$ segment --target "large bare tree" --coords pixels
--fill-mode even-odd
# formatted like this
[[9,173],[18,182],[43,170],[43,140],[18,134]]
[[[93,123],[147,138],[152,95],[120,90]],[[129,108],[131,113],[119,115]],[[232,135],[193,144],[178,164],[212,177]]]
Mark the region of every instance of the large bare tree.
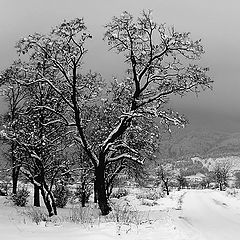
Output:
[[[104,86],[102,78],[97,74],[90,73],[84,76],[81,72],[83,57],[87,53],[86,42],[91,36],[88,32],[82,19],[76,19],[68,22],[66,21],[55,27],[49,35],[34,34],[20,40],[17,47],[19,53],[24,54],[28,53],[29,61],[39,65],[39,69],[34,69],[30,66],[20,69],[28,76],[21,84],[29,85],[39,82],[49,85],[66,104],[68,115],[59,115],[63,124],[71,128],[75,128],[74,138],[85,151],[94,166],[95,178],[95,184],[99,206],[103,215],[108,214],[111,209],[108,202],[106,191],[106,165],[128,160],[137,163],[142,163],[144,159],[144,153],[133,142],[142,134],[141,127],[141,121],[154,126],[155,130],[151,132],[145,137],[151,142],[159,133],[155,119],[168,126],[172,125],[181,126],[186,123],[185,119],[176,112],[166,107],[171,95],[184,95],[190,92],[198,92],[203,89],[211,87],[212,80],[206,75],[207,69],[194,64],[188,64],[189,60],[193,61],[199,59],[204,52],[200,40],[192,41],[189,33],[179,33],[173,28],[168,28],[163,24],[158,24],[152,20],[151,11],[142,13],[136,21],[130,13],[124,12],[118,17],[114,17],[110,23],[106,25],[105,39],[112,50],[124,54],[128,69],[126,75],[122,80],[114,79],[108,91],[102,92]],[[98,112],[104,117],[110,116],[107,126],[98,124],[99,132],[103,133],[97,145],[93,138],[88,133],[89,125],[92,121],[101,123],[100,118],[86,119],[86,108],[94,111],[93,104]],[[41,68],[43,64],[53,73],[55,77],[50,77],[43,74]],[[56,110],[46,106],[40,106],[57,114]]]

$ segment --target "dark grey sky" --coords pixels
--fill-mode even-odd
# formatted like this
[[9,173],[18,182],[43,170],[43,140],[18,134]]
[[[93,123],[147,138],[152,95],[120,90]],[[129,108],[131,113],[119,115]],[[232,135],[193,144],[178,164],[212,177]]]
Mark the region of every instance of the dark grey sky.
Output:
[[119,15],[122,11],[126,10],[132,13],[136,16],[144,9],[152,9],[155,20],[161,23],[165,22],[169,25],[174,25],[177,31],[190,31],[195,39],[201,38],[205,47],[206,53],[202,59],[200,64],[210,67],[210,74],[214,82],[214,90],[200,94],[198,98],[191,96],[180,99],[175,99],[173,105],[177,111],[184,113],[187,116],[194,127],[207,127],[213,129],[225,131],[240,131],[240,78],[240,63],[239,59],[240,53],[240,13],[239,15],[240,4],[239,0],[134,0],[63,0],[0,0],[0,71],[11,63],[16,56],[14,46],[17,40],[22,37],[37,31],[43,33],[48,32],[51,27],[57,25],[64,19],[71,19],[77,17],[84,17],[87,25],[94,38],[89,45],[89,52],[85,62],[88,67],[94,70],[102,73],[104,77],[108,78],[114,75],[121,76],[124,71],[124,65],[121,64],[121,57],[107,51],[107,45],[102,40],[104,30],[103,25],[108,22],[115,15]]

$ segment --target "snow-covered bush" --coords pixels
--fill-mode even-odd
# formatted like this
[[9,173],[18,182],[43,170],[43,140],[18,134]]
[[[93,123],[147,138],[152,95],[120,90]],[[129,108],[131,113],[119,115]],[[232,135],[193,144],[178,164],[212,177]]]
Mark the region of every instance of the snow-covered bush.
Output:
[[95,221],[99,218],[99,210],[95,209],[97,208],[89,207],[84,208],[82,207],[78,206],[76,207],[72,207],[69,212],[69,216],[66,220],[74,223],[86,225],[93,225]]
[[238,197],[236,196],[239,195],[239,191],[235,188],[227,188],[226,193],[226,194],[234,197]]
[[3,187],[2,189],[0,185],[0,196],[6,196],[7,194],[7,190],[6,192],[4,188]]
[[120,200],[112,204],[112,211],[106,218],[107,221],[112,221],[117,223],[126,224],[130,224],[132,223],[137,224],[140,220],[140,215],[138,211],[132,206],[130,205],[128,201],[125,200],[123,201]]
[[65,207],[71,194],[70,190],[65,186],[61,185],[56,185],[54,190],[53,193],[54,197],[56,202],[55,202],[57,207],[61,208]]
[[42,210],[43,209],[36,207],[32,207],[32,206],[28,208],[23,212],[23,215],[25,215],[30,218],[32,222],[36,223],[38,226],[40,222],[45,221],[47,220],[48,216],[48,214]]
[[118,190],[117,191],[112,193],[111,196],[113,198],[118,198],[118,199],[122,197],[127,196],[129,193],[127,189],[123,188],[118,188]]
[[159,204],[155,201],[147,199],[142,198],[141,200],[141,204],[147,206],[154,206]]
[[155,200],[155,201],[161,198],[162,196],[163,198],[163,193],[159,191],[156,189],[149,189],[151,190],[147,190],[141,193],[138,193],[136,196],[137,199],[142,199]]
[[12,202],[13,200],[14,205],[22,207],[26,206],[27,202],[28,202],[28,198],[30,194],[30,193],[27,189],[23,187],[24,188],[19,189],[16,194],[12,194],[11,197]]
[[8,184],[9,185],[7,182],[0,182],[0,196],[6,196],[8,192],[9,188]]

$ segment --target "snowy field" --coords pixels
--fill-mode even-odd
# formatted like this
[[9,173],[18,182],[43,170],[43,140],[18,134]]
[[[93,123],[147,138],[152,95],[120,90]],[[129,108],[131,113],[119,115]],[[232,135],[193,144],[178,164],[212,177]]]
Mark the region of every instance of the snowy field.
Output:
[[177,229],[171,216],[171,211],[178,211],[181,207],[181,198],[184,193],[184,191],[170,193],[171,195],[160,199],[152,206],[142,205],[142,200],[135,198],[136,194],[131,194],[118,200],[113,199],[118,208],[115,207],[111,214],[107,217],[99,216],[97,209],[93,207],[84,214],[80,214],[83,219],[81,223],[74,223],[69,219],[73,214],[73,210],[70,206],[64,209],[59,209],[59,217],[52,221],[41,221],[38,225],[28,216],[34,209],[30,206],[22,208],[12,206],[11,202],[4,197],[0,197],[0,225],[1,239],[16,239],[20,240],[33,239],[42,239],[47,240],[62,239],[73,240],[77,239],[86,240],[119,239],[145,239],[171,239],[175,240],[183,239],[181,232]]
[[224,192],[209,190],[187,190],[173,192],[170,195],[158,200],[151,206],[143,205],[141,199],[136,198],[136,193],[121,198],[120,200],[114,199],[115,207],[111,214],[107,217],[99,216],[97,208],[93,206],[77,216],[82,218],[77,224],[70,220],[73,215],[73,208],[70,206],[64,209],[59,209],[59,216],[54,219],[39,222],[38,226],[27,214],[33,211],[31,206],[23,208],[12,206],[11,202],[4,197],[0,197],[0,225],[1,239],[12,240],[27,240],[49,240],[62,239],[73,240],[77,239],[86,240],[120,239],[129,240],[149,240],[153,239],[172,240],[240,240],[240,193],[232,190]]

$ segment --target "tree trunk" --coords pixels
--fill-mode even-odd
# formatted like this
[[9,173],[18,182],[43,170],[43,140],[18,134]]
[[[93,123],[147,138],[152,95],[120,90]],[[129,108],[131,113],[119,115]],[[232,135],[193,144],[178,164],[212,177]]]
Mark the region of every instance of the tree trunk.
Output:
[[104,164],[100,164],[95,171],[95,176],[96,182],[95,180],[96,185],[97,195],[98,204],[101,211],[102,215],[108,215],[111,210],[111,208],[109,205],[109,203],[107,197],[105,183],[105,178],[104,173],[105,175],[104,168]]
[[[94,185],[94,203],[97,203],[98,202],[97,189],[96,178],[95,176]],[[95,175],[96,177],[96,174]]]
[[53,192],[48,192],[48,196],[50,196],[51,201],[51,205],[53,209],[54,215],[57,215],[57,209],[54,197],[52,193]]
[[17,187],[18,179],[19,175],[20,167],[13,167],[12,172],[12,185],[13,183],[12,189],[12,193],[15,194],[17,193]]
[[223,190],[222,185],[222,183],[219,183],[219,190],[222,191]]
[[[34,206],[36,207],[40,207],[40,187],[38,185],[34,184]],[[35,171],[35,175],[36,174],[35,178],[34,178],[36,182],[41,183],[42,180],[40,175],[37,175],[37,171]]]
[[46,189],[47,193],[47,198],[48,200],[50,196],[51,202],[49,199],[52,208],[53,210],[54,215],[57,215],[57,210],[56,206],[55,199],[52,192],[49,188],[49,187],[45,181],[44,182],[44,188]]
[[112,193],[113,189],[113,183],[108,183],[106,187],[107,195],[108,200],[109,199]]
[[166,182],[164,182],[165,187],[167,195],[169,195],[169,190],[168,183]]
[[81,206],[84,207],[85,207],[86,201],[86,194],[83,190],[81,200]]
[[82,195],[81,198],[81,206],[84,207],[85,207],[86,201],[86,194],[85,183],[86,182],[82,181],[81,190]]
[[53,200],[53,195],[52,197],[51,193],[47,193],[46,195],[46,191],[42,185],[40,189],[41,190],[41,194],[43,198],[45,205],[48,211],[49,217],[54,216],[52,215],[57,215],[57,211],[56,206]]
[[40,190],[39,186],[35,185],[34,186],[34,206],[36,207],[40,207]]

